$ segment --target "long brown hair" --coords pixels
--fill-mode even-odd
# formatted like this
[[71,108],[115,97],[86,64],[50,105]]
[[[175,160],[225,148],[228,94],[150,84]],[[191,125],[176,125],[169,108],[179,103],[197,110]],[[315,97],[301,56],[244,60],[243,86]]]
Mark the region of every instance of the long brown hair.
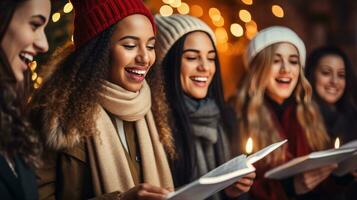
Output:
[[[239,120],[239,136],[242,148],[249,137],[252,137],[254,144],[254,150],[260,149],[270,144],[282,140],[279,136],[278,131],[270,117],[270,113],[264,102],[265,93],[268,82],[266,78],[269,74],[271,70],[272,60],[275,52],[279,43],[267,47],[259,53],[257,55],[252,61],[246,74],[242,80],[238,93],[236,108]],[[295,102],[297,103],[296,113],[298,121],[303,129],[309,145],[312,150],[320,150],[325,148],[329,142],[329,138],[323,125],[321,117],[315,104],[312,100],[312,89],[304,74],[301,66],[297,84],[293,93]],[[285,155],[283,149],[279,149],[270,155],[266,161],[267,162],[273,164],[278,163],[284,159]]]
[[[0,48],[0,150],[1,154],[5,154],[8,156],[12,157],[16,155],[20,155],[28,165],[37,166],[40,164],[39,159],[41,148],[39,141],[38,136],[32,128],[30,124],[25,117],[26,113],[25,104],[26,106],[30,85],[30,75],[29,71],[25,72],[25,80],[21,82],[17,82],[9,62],[1,46]],[[2,41],[17,7],[22,4],[26,0],[1,0],[0,5],[1,10],[0,17],[0,41]]]

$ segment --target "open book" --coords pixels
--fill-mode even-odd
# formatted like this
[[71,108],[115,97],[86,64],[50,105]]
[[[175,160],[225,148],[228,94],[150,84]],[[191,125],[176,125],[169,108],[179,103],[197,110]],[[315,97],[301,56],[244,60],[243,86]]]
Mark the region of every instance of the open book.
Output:
[[265,178],[276,179],[284,179],[301,173],[306,171],[323,167],[327,165],[336,164],[352,156],[356,149],[352,148],[341,148],[337,149],[332,149],[321,151],[314,152],[307,155],[296,158],[284,164],[270,170],[265,173]]
[[[337,176],[342,176],[354,171],[357,170],[357,151],[353,153],[351,157],[350,157],[338,164],[338,168],[335,170],[334,170],[333,174]],[[357,140],[356,140],[349,142],[341,146],[340,149],[345,149],[352,148],[357,149]]]
[[197,200],[204,199],[214,194],[231,185],[244,176],[250,173],[256,171],[252,164],[261,159],[279,147],[288,140],[285,140],[280,142],[272,144],[257,152],[249,156],[243,155],[238,156],[216,168],[206,174],[197,180],[191,183],[184,186],[178,190],[169,194],[166,199],[169,200],[177,200],[192,199]]

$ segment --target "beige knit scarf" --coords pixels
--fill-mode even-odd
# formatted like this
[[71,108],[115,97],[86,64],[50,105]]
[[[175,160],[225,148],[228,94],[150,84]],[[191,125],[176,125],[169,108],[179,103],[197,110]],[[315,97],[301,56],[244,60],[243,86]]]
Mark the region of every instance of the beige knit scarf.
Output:
[[144,182],[165,188],[173,188],[173,183],[167,159],[162,145],[160,141],[151,110],[151,98],[150,89],[145,81],[140,91],[135,93],[126,90],[114,84],[105,81],[103,84],[105,90],[101,95],[100,103],[101,107],[96,121],[96,125],[99,132],[99,135],[87,139],[89,158],[91,168],[91,172],[95,195],[99,195],[116,191],[124,192],[134,187],[134,182],[125,153],[115,128],[110,118],[105,110],[106,110],[118,117],[119,119],[127,121],[135,121],[135,126],[139,144],[142,161],[141,162]]

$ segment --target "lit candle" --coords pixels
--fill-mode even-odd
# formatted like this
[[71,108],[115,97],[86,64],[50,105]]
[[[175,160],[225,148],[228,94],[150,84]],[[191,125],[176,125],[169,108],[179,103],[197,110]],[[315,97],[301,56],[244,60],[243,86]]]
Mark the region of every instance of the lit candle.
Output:
[[336,150],[337,149],[340,147],[340,140],[338,136],[335,140],[334,146]]
[[249,154],[251,154],[253,151],[253,141],[251,137],[249,137],[246,144],[246,148],[244,149],[246,149],[246,153]]

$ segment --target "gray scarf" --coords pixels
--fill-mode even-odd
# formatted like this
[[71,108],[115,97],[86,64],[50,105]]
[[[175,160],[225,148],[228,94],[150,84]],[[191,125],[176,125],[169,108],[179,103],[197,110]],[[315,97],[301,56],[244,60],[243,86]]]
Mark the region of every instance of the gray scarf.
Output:
[[194,139],[194,144],[197,155],[197,168],[198,176],[202,176],[211,170],[215,168],[220,164],[228,160],[229,156],[228,143],[226,136],[220,122],[221,118],[220,115],[220,111],[217,105],[213,99],[208,98],[201,100],[195,100],[189,97],[185,96],[185,103],[189,113],[189,118],[193,129]]

